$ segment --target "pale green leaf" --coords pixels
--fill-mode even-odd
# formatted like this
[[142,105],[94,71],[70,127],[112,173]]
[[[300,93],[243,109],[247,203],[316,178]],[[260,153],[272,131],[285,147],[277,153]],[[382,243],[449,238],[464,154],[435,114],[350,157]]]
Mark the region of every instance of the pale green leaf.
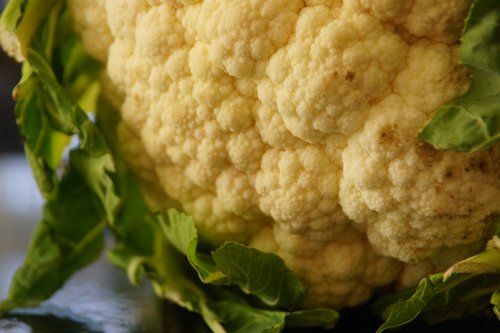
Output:
[[296,275],[290,270],[286,266],[283,260],[279,257],[275,255],[261,252],[237,243],[228,242],[214,251],[213,255],[216,265],[228,278],[229,283],[238,285],[245,294],[250,294],[257,295],[261,301],[270,306],[277,307],[293,307],[299,303],[305,294],[306,290]]
[[37,305],[48,298],[63,285],[66,280],[76,271],[98,258],[103,246],[103,232],[105,223],[100,213],[101,209],[92,192],[75,168],[71,168],[44,207],[41,223],[37,226],[23,264],[16,272],[11,284],[7,300],[0,303],[0,311],[6,311],[16,307]]
[[431,121],[419,134],[420,139],[429,143],[439,149],[452,149],[462,151],[474,151],[487,148],[500,140],[500,2],[496,0],[477,0],[472,8],[463,37],[459,55],[460,59],[470,70],[472,77],[470,90],[463,96],[458,98],[443,106],[436,114]]

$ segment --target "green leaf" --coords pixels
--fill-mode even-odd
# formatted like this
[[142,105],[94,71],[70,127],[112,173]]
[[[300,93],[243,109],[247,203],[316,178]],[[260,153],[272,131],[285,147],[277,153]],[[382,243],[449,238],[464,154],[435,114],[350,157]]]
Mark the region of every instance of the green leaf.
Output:
[[385,319],[384,323],[376,332],[380,333],[388,329],[402,326],[410,322],[421,314],[431,324],[451,319],[461,319],[469,315],[483,312],[489,307],[491,295],[500,287],[500,271],[498,267],[498,254],[490,251],[500,252],[498,249],[492,249],[467,260],[467,265],[459,264],[446,274],[435,274],[422,280],[415,289],[396,295],[391,295],[389,300],[382,299],[375,306]]
[[15,112],[20,131],[25,143],[26,154],[34,172],[35,178],[43,196],[47,198],[55,188],[57,181],[56,173],[61,161],[61,157],[71,135],[79,134],[83,142],[82,146],[92,155],[99,156],[108,152],[104,141],[94,125],[75,102],[82,99],[89,108],[96,104],[96,98],[91,98],[88,90],[94,88],[82,87],[72,89],[74,100],[69,97],[70,93],[62,87],[51,66],[50,59],[53,54],[52,48],[60,46],[65,50],[65,54],[71,54],[79,60],[72,61],[73,65],[60,71],[66,85],[75,86],[74,82],[83,80],[76,72],[85,73],[86,83],[91,83],[90,74],[97,76],[97,72],[87,72],[87,66],[92,62],[88,56],[84,56],[81,42],[77,44],[70,30],[63,41],[56,40],[56,36],[61,27],[60,16],[64,12],[60,6],[52,6],[37,34],[36,42],[29,48],[27,62],[24,66],[22,79],[14,93],[17,100]]
[[330,329],[334,328],[339,319],[339,313],[333,310],[329,309],[313,309],[303,310],[292,312],[287,314],[286,319],[286,327],[322,327],[326,329]]
[[183,269],[187,263],[187,258],[179,253],[166,239],[155,214],[153,214],[147,206],[142,196],[137,182],[134,177],[126,172],[119,164],[118,172],[121,183],[121,197],[123,205],[117,216],[115,223],[111,228],[116,238],[116,247],[107,253],[110,261],[126,270],[129,279],[132,284],[137,284],[142,277],[147,276],[151,279],[156,293],[159,297],[166,298],[191,311],[199,313],[214,333],[227,333],[220,324],[218,318],[207,306],[207,296],[188,273]]
[[10,32],[14,32],[18,28],[25,13],[26,7],[28,0],[12,0],[7,3],[7,5],[4,10],[0,19],[0,23],[4,26],[6,30]]
[[57,181],[56,173],[64,148],[68,141],[68,137],[53,129],[48,118],[44,112],[40,112],[44,107],[42,97],[43,93],[39,84],[38,78],[34,76],[30,76],[18,86],[16,92],[18,99],[15,109],[15,113],[20,132],[25,142],[25,152],[32,169],[39,188],[43,196],[47,198],[53,190]]
[[285,321],[287,314],[284,312],[263,310],[251,307],[247,304],[231,301],[222,301],[208,305],[218,317],[226,331],[233,333],[261,333],[282,332],[285,326]]
[[[112,228],[117,240],[116,247],[107,254],[110,260],[127,271],[129,279],[132,283],[136,283],[144,276],[150,277],[156,292],[161,298],[166,298],[191,311],[199,313],[213,332],[220,333],[247,332],[281,332],[285,326],[296,327],[332,327],[338,319],[338,312],[326,309],[320,309],[291,312],[259,308],[243,299],[230,288],[216,281],[211,284],[201,278],[209,276],[208,272],[223,274],[210,255],[204,255],[203,261],[198,260],[201,254],[197,252],[197,230],[191,217],[171,209],[166,216],[152,213],[143,199],[137,181],[118,163],[118,173],[121,180],[120,193],[123,204]],[[243,254],[243,258],[251,252],[250,260],[257,258],[257,264],[260,260],[258,251],[250,249],[238,244],[229,243],[219,248],[218,255],[225,265],[239,265],[238,260],[232,260],[226,257],[239,253]],[[274,257],[270,262],[263,261],[265,269],[275,270],[275,267],[265,266],[271,264],[283,265]],[[192,266],[199,270],[197,274],[193,274]],[[229,272],[229,278],[238,279]],[[276,274],[278,280],[284,279]],[[256,285],[252,278],[250,282]],[[290,274],[285,271],[284,275]]]
[[244,293],[256,296],[260,301],[269,306],[278,307],[295,307],[305,294],[306,290],[296,275],[288,269],[282,259],[274,254],[264,253],[237,243],[228,242],[214,251],[211,256],[198,251],[198,236],[194,221],[191,217],[180,213],[171,208],[168,212],[168,220],[160,216],[159,218],[167,239],[180,251],[187,256],[191,264],[197,271],[201,280],[205,283],[220,285],[237,285]]
[[218,317],[222,325],[227,332],[236,333],[259,333],[282,332],[285,327],[305,328],[310,327],[322,327],[328,329],[333,328],[339,319],[339,314],[335,311],[328,309],[317,309],[288,312],[263,309],[256,308],[241,300],[226,297],[224,301],[207,304]]
[[[97,107],[97,101],[99,97],[100,91],[99,72],[103,66],[86,54],[82,41],[75,34],[71,33],[66,35],[54,53],[54,63],[52,66],[55,72],[60,73],[59,81],[64,88],[71,100],[76,102],[85,113],[95,112]],[[71,21],[68,12],[64,12],[60,18],[58,27],[58,31],[62,31],[71,32]]]
[[128,173],[121,174],[120,198],[123,203],[120,210],[117,215],[116,222],[112,225],[112,229],[118,241],[126,243],[129,248],[134,252],[144,256],[153,256],[155,251],[154,240],[157,236],[155,234],[161,235],[161,230],[158,225],[154,216],[149,209],[142,196],[137,181],[134,176]]
[[432,303],[428,305],[422,313],[422,317],[431,325],[448,320],[460,320],[484,314],[491,311],[490,299],[493,292],[500,287],[500,274],[487,274],[458,274],[450,281],[446,280],[446,285],[443,289],[436,297]]
[[[60,163],[62,152],[69,141],[69,137],[59,131],[54,127],[48,113],[44,111],[52,106],[46,104],[46,94],[41,82],[40,77],[34,74],[30,65],[25,63],[23,67],[23,73],[21,81],[14,91],[14,96],[17,102],[15,109],[16,119],[22,136],[25,142],[25,149],[28,160],[34,172],[35,178],[43,196],[47,198],[53,190],[57,182],[56,171]],[[47,16],[46,23],[40,30],[38,36],[46,43],[50,45],[54,44],[53,36],[57,20],[56,14],[61,10],[55,7],[52,10],[54,14]],[[45,53],[45,48],[40,51]]]
[[473,9],[470,14],[465,32],[462,38],[462,45],[460,49],[460,58],[463,63],[482,70],[500,75],[500,65],[498,62],[500,50],[500,6],[497,0],[476,0]]
[[480,274],[493,273],[500,274],[500,249],[496,248],[490,248],[479,254],[470,258],[464,260],[456,263],[451,267],[447,271],[444,276],[446,280],[450,276],[455,273],[461,273]]
[[40,80],[41,85],[44,90],[44,100],[49,118],[53,126],[59,131],[68,135],[78,134],[81,141],[80,146],[90,154],[94,156],[99,156],[108,153],[109,150],[102,136],[95,125],[90,120],[85,113],[75,102],[71,101],[63,87],[59,83],[49,63],[40,53],[33,49],[28,50],[28,61],[29,63]]
[[439,282],[439,276],[434,276],[434,279],[428,278],[424,279],[420,282],[413,295],[407,299],[403,299],[394,304],[391,305],[384,310],[383,316],[385,317],[385,321],[383,325],[378,328],[377,333],[380,333],[388,329],[399,327],[404,325],[414,320],[431,300],[436,296],[436,289],[433,282]]
[[188,260],[196,270],[200,278],[204,283],[221,284],[228,284],[227,277],[216,266],[212,258],[208,255],[198,252],[198,235],[194,221],[190,216],[179,212],[171,208],[168,212],[168,219],[161,215],[158,216],[161,225],[165,235],[168,240],[177,250],[186,255]]
[[112,176],[115,171],[115,166],[111,154],[106,154],[99,156],[92,156],[87,151],[81,150],[76,150],[71,153],[71,160],[95,195],[97,196],[106,213],[106,218],[108,223],[113,224],[115,219],[115,215],[120,203],[120,199],[116,193],[115,184]]
[[305,288],[295,274],[287,268],[283,260],[279,257],[275,255],[261,252],[237,243],[228,242],[214,251],[213,256],[216,265],[228,278],[228,283],[238,285],[244,293],[258,296],[261,301],[270,306],[277,307],[293,307],[301,301],[306,292]]
[[500,140],[500,3],[496,0],[477,0],[472,8],[462,40],[459,56],[462,63],[466,65],[470,71],[472,76],[470,90],[464,95],[444,105],[435,115],[430,122],[419,134],[419,138],[439,149],[452,149],[460,151],[474,151],[487,148]]
[[[150,211],[143,199],[138,184],[133,175],[128,174],[119,164],[118,176],[121,182],[120,191],[120,196],[121,206],[117,212],[115,223],[110,226],[114,234],[116,240],[116,244],[114,248],[108,252],[108,258],[111,262],[127,271],[129,281],[133,284],[137,284],[143,276],[147,275],[147,271],[159,263],[164,259],[158,256],[163,252],[163,248],[166,241],[162,236],[162,232],[154,216]],[[151,271],[149,273],[153,275]]]
[[[455,319],[462,319],[468,316],[479,314],[489,310],[493,303],[495,313],[499,314],[499,304],[498,291],[500,287],[500,250],[498,237],[496,234],[488,244],[488,248],[480,254],[454,264],[446,273],[432,275],[422,280],[416,288],[406,290],[400,293],[383,298],[376,303],[373,309],[385,319],[384,324],[378,329],[377,333],[383,332],[388,329],[400,327],[410,322],[420,315],[428,322],[432,324],[446,320]],[[500,220],[496,226],[500,228]]]
[[76,271],[98,258],[103,246],[103,230],[105,224],[100,212],[101,208],[92,191],[85,182],[82,176],[73,164],[58,187],[56,192],[44,206],[41,223],[37,226],[24,262],[15,274],[10,289],[7,300],[0,303],[0,311],[7,311],[15,307],[28,306],[35,306],[49,297],[64,284],[67,279]]
[[[54,51],[66,44],[66,51],[71,53],[71,48],[78,48],[78,43],[66,43],[72,35],[71,29],[60,36],[59,31],[64,10],[62,1],[46,2],[29,1],[21,3],[27,7],[19,8],[21,24],[15,29],[21,29],[23,23],[38,4],[43,4],[45,8],[36,14],[41,23],[33,33],[37,36],[27,48],[22,80],[15,92],[17,103],[15,113],[25,144],[26,154],[40,189],[46,200],[41,220],[34,234],[24,262],[15,275],[6,301],[1,303],[0,312],[21,306],[34,306],[48,298],[76,271],[92,262],[101,254],[103,243],[103,230],[107,222],[112,222],[119,203],[113,179],[114,163],[106,144],[96,127],[61,84],[61,77],[66,77],[64,84],[69,85],[80,78],[62,69],[57,76],[53,68]],[[70,155],[69,164],[61,165],[63,153],[71,135],[79,136],[78,147]],[[87,62],[81,60],[68,69],[77,72]],[[84,94],[86,87],[79,90],[75,95]]]
[[48,12],[56,5],[62,5],[62,0],[10,0],[2,13],[0,20],[0,41],[8,53],[20,60],[26,57],[28,48],[41,23],[46,17]]
[[500,320],[500,289],[497,289],[493,294],[491,300],[491,302],[494,306],[494,312],[499,320]]

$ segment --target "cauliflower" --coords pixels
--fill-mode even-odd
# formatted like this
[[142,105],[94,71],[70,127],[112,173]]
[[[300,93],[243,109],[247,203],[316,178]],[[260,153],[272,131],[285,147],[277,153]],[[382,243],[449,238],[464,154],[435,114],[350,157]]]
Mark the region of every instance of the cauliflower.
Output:
[[367,301],[374,288],[395,282],[402,286],[412,285],[422,277],[479,251],[492,234],[493,216],[500,213],[500,146],[474,153],[438,151],[417,140],[417,134],[442,104],[465,93],[470,86],[468,71],[457,61],[458,40],[472,0],[445,1],[407,0],[67,0],[76,27],[89,54],[105,64],[104,92],[121,114],[119,129],[121,146],[155,205],[163,208],[171,197],[197,221],[201,236],[215,245],[233,239],[279,255],[311,287],[307,306],[350,307]]

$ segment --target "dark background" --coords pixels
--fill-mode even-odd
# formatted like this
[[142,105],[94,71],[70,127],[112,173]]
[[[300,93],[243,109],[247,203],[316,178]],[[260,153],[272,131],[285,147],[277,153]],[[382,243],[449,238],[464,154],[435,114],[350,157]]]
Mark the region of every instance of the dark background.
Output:
[[13,88],[19,80],[20,74],[20,65],[8,57],[2,52],[0,52],[0,154],[5,153],[20,152],[22,149],[22,144],[17,132],[13,110],[14,106],[12,95]]
[[[4,153],[19,152],[22,150],[22,143],[18,136],[13,113],[14,104],[12,98],[12,89],[19,80],[20,74],[20,65],[5,55],[0,48],[0,154]],[[8,0],[0,0],[0,11],[2,11]]]

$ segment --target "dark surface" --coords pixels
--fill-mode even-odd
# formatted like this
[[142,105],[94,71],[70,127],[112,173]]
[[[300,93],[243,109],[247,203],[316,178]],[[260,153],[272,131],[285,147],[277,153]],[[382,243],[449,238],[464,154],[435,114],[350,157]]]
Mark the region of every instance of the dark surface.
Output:
[[[417,320],[399,330],[391,331],[402,333],[500,333],[500,324],[498,320],[492,316],[490,319],[482,318],[447,322],[431,326],[427,325],[423,320]],[[284,333],[374,333],[381,322],[372,312],[368,306],[352,309],[348,309],[341,312],[340,320],[335,330],[311,329],[285,329]],[[201,333],[210,332],[196,316],[182,309],[177,308],[174,304],[163,304],[163,327],[167,333]]]

